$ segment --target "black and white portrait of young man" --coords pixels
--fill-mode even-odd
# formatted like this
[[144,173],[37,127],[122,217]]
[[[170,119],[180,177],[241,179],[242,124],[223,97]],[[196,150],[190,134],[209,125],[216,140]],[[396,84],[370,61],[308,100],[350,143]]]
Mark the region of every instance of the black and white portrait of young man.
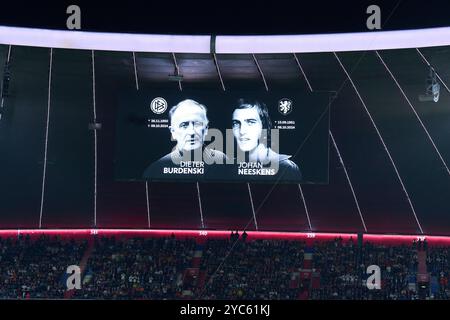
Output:
[[[240,152],[241,158],[237,157],[235,160],[240,168],[251,169],[256,172],[268,172],[269,175],[282,175],[283,178],[290,180],[301,180],[302,176],[299,167],[291,159],[291,155],[281,154],[270,148],[274,145],[279,146],[278,142],[272,143],[272,124],[267,107],[264,103],[254,100],[251,101],[243,99],[239,99],[232,114],[232,124],[233,134]],[[270,171],[263,171],[258,169],[269,166],[272,170]]]

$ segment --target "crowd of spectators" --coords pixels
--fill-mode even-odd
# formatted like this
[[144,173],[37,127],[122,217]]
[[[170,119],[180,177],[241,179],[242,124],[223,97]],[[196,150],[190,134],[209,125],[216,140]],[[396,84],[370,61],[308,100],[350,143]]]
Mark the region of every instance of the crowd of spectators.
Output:
[[432,291],[436,291],[435,298],[438,299],[450,299],[450,287],[449,283],[450,271],[450,247],[432,247],[427,250],[428,251],[427,260],[427,268],[430,275],[430,284]]
[[71,265],[78,265],[83,254],[87,247],[87,240],[75,241],[76,240],[65,241],[56,237],[43,237],[35,240],[25,237],[0,239],[0,298],[5,299],[45,298],[58,299],[64,298],[65,290],[66,292],[67,267]]
[[[98,237],[90,244],[85,240],[64,240],[46,237],[32,240],[27,237],[0,239],[0,299],[58,299],[68,297],[66,290],[66,268],[70,265],[79,265],[84,255],[86,260],[83,269],[81,289],[72,291],[71,299],[282,299],[321,299],[352,300],[385,299],[389,300],[414,299],[448,299],[450,295],[449,277],[450,263],[450,247],[435,247],[424,245],[419,248],[416,243],[409,245],[377,245],[367,242],[357,245],[354,240],[346,241],[338,238],[331,241],[308,242],[281,240],[247,240],[234,234],[228,239],[208,239],[199,244],[195,239],[157,238],[134,238],[120,239]],[[423,291],[417,282],[418,262],[418,250],[426,251],[426,263],[430,279],[429,284]],[[367,269],[369,265],[378,265],[381,271],[381,290],[368,290],[366,283],[368,278]],[[298,275],[307,272],[306,280]]]
[[[359,247],[352,241],[344,242],[340,239],[330,242],[317,242],[314,246],[313,268],[320,272],[320,288],[311,290],[311,299],[347,299],[351,300],[372,299],[394,300],[399,299],[413,299],[418,298],[416,287],[408,284],[415,283],[415,276],[417,272],[417,251],[411,246],[402,245],[396,246],[374,245],[368,242]],[[366,284],[368,276],[367,267],[373,265],[380,266],[381,276],[381,290],[369,290]]]
[[199,289],[198,294],[200,299],[293,299],[297,297],[298,290],[289,288],[289,284],[291,276],[291,271],[301,268],[303,263],[303,256],[305,244],[301,242],[274,240],[237,241],[211,240],[206,243],[201,269],[207,276],[205,283]]
[[194,240],[177,240],[173,238],[162,238],[152,239],[136,238],[117,241],[115,238],[102,238],[96,241],[94,251],[88,261],[86,275],[83,281],[83,290],[77,290],[75,297],[85,299],[176,299],[181,295],[183,288],[183,280],[184,270],[190,266],[196,244]]

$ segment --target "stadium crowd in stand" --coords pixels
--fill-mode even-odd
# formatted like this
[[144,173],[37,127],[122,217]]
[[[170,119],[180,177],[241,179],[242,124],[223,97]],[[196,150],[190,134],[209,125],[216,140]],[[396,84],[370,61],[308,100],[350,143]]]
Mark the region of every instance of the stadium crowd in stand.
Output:
[[63,298],[66,290],[66,271],[68,266],[73,265],[78,265],[83,254],[87,247],[87,241],[63,241],[55,237],[42,237],[37,240],[32,241],[29,237],[20,237],[17,239],[0,239],[0,298],[5,299],[28,298]]
[[[413,299],[418,297],[413,290],[409,290],[409,279],[414,279],[417,272],[417,251],[411,246],[375,246],[367,242],[360,248],[351,241],[347,244],[339,240],[333,242],[315,243],[315,249],[316,253],[313,262],[314,267],[320,271],[321,279],[321,285],[319,289],[312,290],[312,299],[384,299],[388,300],[407,299]],[[381,290],[369,290],[366,285],[367,269],[371,265],[380,266],[382,275]]]
[[184,240],[180,241],[173,238],[146,239],[140,238],[117,241],[113,238],[100,238],[95,245],[95,250],[88,261],[87,274],[83,282],[83,290],[76,290],[76,298],[97,299],[162,299],[166,298],[175,299],[181,293],[183,272],[190,264],[196,244],[194,240]]
[[[450,295],[449,277],[450,263],[450,247],[423,247],[427,252],[427,266],[430,277],[430,287],[421,297],[416,280],[418,264],[418,245],[376,245],[366,242],[359,246],[353,241],[338,239],[307,244],[301,241],[273,240],[247,240],[234,236],[230,239],[210,239],[198,244],[195,239],[155,238],[138,238],[130,239],[98,238],[90,245],[94,248],[88,255],[82,278],[81,290],[72,290],[71,299],[300,299],[420,299],[448,299]],[[66,285],[66,268],[70,265],[79,265],[89,246],[88,241],[63,241],[56,238],[43,237],[33,241],[28,238],[10,239],[0,239],[0,299],[55,298],[67,298]],[[366,268],[370,265],[377,265],[381,267],[382,281],[380,290],[368,290],[366,284]],[[300,276],[305,270],[306,265],[310,276],[305,279]],[[305,261],[309,254],[311,261]]]
[[450,299],[450,287],[449,283],[450,271],[450,247],[432,247],[428,249],[427,264],[428,271],[430,272],[431,278],[431,287],[436,287],[437,294],[436,294],[435,298],[440,299]]
[[220,240],[209,240],[202,261],[202,270],[206,272],[207,278],[205,284],[198,293],[200,298],[207,299],[297,299],[298,289],[289,288],[291,271],[302,267],[303,259],[304,243],[300,242],[258,240],[250,242],[239,241],[231,242]]

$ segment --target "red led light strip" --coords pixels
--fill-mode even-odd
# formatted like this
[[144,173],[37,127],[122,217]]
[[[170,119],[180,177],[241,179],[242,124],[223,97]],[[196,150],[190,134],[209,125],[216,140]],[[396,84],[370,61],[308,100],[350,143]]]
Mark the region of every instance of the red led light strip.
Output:
[[[177,238],[197,238],[220,239],[229,238],[231,231],[203,230],[172,230],[140,229],[8,229],[4,230],[0,230],[0,237],[16,237],[19,235],[29,235],[34,237],[42,235],[80,238],[84,238],[93,236],[106,237],[169,237],[173,235]],[[293,232],[247,231],[248,239],[251,240],[263,239],[274,240],[286,240],[323,241],[332,240],[339,237],[346,241],[350,240],[357,241],[357,233],[317,233]],[[375,243],[398,244],[410,244],[413,240],[426,239],[429,245],[450,245],[450,236],[401,235],[377,234],[364,234],[364,241],[369,241]],[[238,232],[242,234],[243,230]]]

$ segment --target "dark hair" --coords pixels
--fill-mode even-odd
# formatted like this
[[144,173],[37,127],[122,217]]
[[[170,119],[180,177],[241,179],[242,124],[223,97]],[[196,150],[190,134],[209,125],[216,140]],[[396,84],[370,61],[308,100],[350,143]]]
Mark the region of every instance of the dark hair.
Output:
[[237,103],[237,107],[234,109],[245,109],[256,108],[262,124],[262,128],[267,130],[267,147],[270,147],[271,139],[271,134],[272,124],[267,107],[263,102],[260,103],[259,101],[255,100],[247,100],[243,98],[239,98]]

